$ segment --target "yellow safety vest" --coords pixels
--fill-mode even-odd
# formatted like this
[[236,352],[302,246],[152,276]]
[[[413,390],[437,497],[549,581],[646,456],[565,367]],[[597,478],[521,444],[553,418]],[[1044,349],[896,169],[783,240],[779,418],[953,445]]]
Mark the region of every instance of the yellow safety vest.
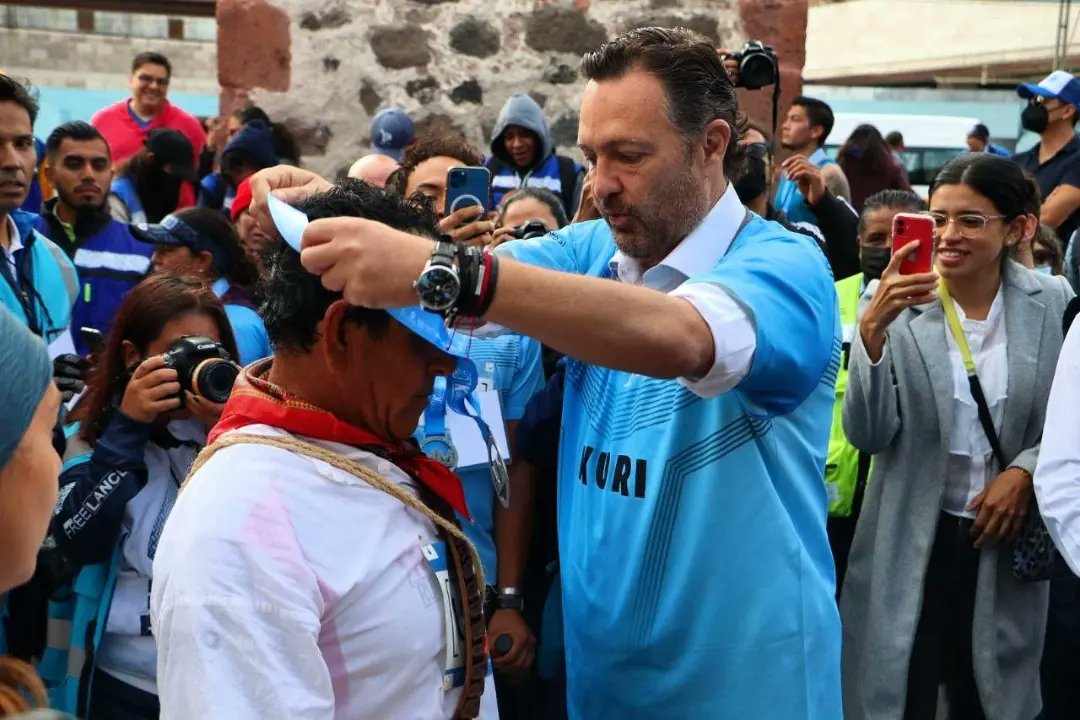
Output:
[[869,459],[864,457],[861,461],[865,467],[860,471],[860,451],[849,443],[843,431],[842,422],[843,402],[848,380],[848,363],[851,343],[857,331],[859,301],[863,291],[863,275],[859,273],[835,283],[839,304],[843,342],[843,361],[836,378],[834,407],[825,474],[826,487],[829,500],[829,515],[835,517],[849,517],[852,513],[855,498],[861,475],[863,485],[868,474]]

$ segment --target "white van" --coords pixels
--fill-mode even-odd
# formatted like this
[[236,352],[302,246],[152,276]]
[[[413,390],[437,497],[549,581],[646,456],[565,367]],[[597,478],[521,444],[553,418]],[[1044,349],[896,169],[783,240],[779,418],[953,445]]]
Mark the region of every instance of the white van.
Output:
[[893,131],[899,131],[904,138],[905,150],[902,155],[913,190],[925,199],[928,194],[930,184],[940,169],[947,161],[960,154],[968,152],[966,141],[967,134],[979,120],[973,117],[860,113],[836,113],[833,128],[826,142],[825,149],[830,158],[835,159],[837,151],[858,125],[867,124],[875,126],[884,136]]

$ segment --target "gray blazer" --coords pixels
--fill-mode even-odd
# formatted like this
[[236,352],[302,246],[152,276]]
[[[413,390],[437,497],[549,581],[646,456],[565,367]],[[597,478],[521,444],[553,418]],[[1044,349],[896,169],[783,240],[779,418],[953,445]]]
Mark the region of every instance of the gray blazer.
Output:
[[[874,464],[853,542],[841,602],[843,626],[842,670],[845,717],[849,720],[903,719],[909,662],[921,606],[924,577],[944,493],[952,413],[953,390],[944,314],[939,301],[907,309],[889,327],[882,360],[874,366],[857,336],[852,344],[848,383],[843,410],[843,427],[853,445],[874,455]],[[973,636],[974,673],[987,720],[1028,720],[1040,712],[1039,663],[1043,647],[1049,583],[1024,583],[1013,578],[1010,547],[993,547],[982,550],[979,566]],[[1000,440],[1009,463],[1034,473],[1049,392],[1063,338],[1061,324],[1064,307],[1073,294],[1065,279],[1041,275],[1009,260],[1004,273],[1004,303],[1007,341],[1008,389]]]

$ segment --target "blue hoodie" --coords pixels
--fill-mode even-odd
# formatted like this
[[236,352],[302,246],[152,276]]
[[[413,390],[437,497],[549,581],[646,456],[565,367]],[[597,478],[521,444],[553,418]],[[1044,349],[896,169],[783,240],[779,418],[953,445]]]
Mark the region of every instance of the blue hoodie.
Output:
[[[519,93],[512,96],[503,106],[491,136],[491,156],[486,164],[492,174],[492,200],[497,206],[505,194],[514,189],[524,186],[544,188],[552,192],[562,200],[568,216],[572,216],[576,211],[584,173],[582,167],[569,158],[556,155],[543,111],[537,102],[526,93]],[[524,169],[517,169],[507,151],[502,137],[504,132],[510,125],[524,128],[535,134],[541,147],[537,159],[532,166]]]

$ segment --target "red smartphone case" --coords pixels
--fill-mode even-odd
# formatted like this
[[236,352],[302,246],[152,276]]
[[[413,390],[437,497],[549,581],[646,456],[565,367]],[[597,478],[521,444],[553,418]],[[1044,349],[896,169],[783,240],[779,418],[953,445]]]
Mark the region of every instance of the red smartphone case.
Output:
[[932,219],[924,215],[908,213],[898,213],[893,220],[893,253],[898,253],[901,248],[913,241],[918,240],[919,245],[916,251],[908,254],[899,265],[900,274],[907,274],[926,273],[931,271],[933,266],[934,232],[934,224]]

